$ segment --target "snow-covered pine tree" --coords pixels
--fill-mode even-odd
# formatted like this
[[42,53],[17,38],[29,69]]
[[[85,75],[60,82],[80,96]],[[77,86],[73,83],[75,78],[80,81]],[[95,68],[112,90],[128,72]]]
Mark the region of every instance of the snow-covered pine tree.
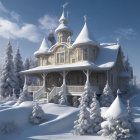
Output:
[[30,122],[33,124],[39,124],[44,121],[45,117],[45,114],[41,107],[40,105],[39,107],[39,105],[36,101],[33,106],[32,114],[31,114],[30,118]]
[[81,100],[82,100],[84,96],[88,96],[85,98],[87,98],[85,102],[84,102],[87,106],[89,109],[92,102],[92,100],[94,96],[93,92],[95,91],[91,92],[91,90],[90,83],[87,81],[86,81],[84,89],[84,92],[83,92],[81,97],[79,99],[80,103],[79,107],[82,105],[81,102],[82,104]]
[[109,137],[112,140],[116,140],[125,138],[129,138],[133,136],[132,135],[135,129],[134,128],[133,122],[125,106],[120,99],[119,95],[118,94],[116,98],[107,111],[104,116],[106,120],[102,123],[101,124],[101,130],[97,133],[103,136]]
[[62,86],[62,89],[59,93],[60,99],[59,100],[59,104],[64,105],[68,105],[69,104],[67,99],[66,90],[66,85],[64,83]]
[[92,100],[92,102],[90,106],[90,111],[89,109],[90,115],[91,125],[89,130],[87,131],[92,134],[94,133],[97,133],[101,128],[100,123],[101,125],[102,119],[100,111],[102,111],[100,109],[100,105],[97,99],[96,98],[96,94]]
[[29,58],[26,58],[23,64],[24,70],[28,70],[30,67],[30,63]]
[[23,89],[23,91],[21,90],[20,92],[20,96],[17,103],[19,104],[25,101],[29,101],[31,97],[30,96],[28,92],[28,87],[25,82]]
[[17,86],[17,91],[15,91],[15,92],[18,97],[20,93],[20,89],[22,89],[24,84],[24,79],[23,75],[19,74],[19,72],[23,70],[23,64],[19,49],[19,47],[16,51],[15,58],[14,56],[14,61],[15,73],[19,84]]
[[112,103],[114,99],[114,96],[112,91],[110,87],[109,86],[108,82],[107,82],[103,91],[103,93],[100,97],[100,105],[104,107],[109,107]]
[[8,97],[6,96],[12,95],[13,89],[14,88],[16,92],[19,83],[17,81],[16,74],[15,76],[14,66],[12,52],[12,47],[9,41],[7,48],[6,47],[6,51],[4,65],[2,69],[1,75],[0,78],[0,92],[3,97]]
[[88,91],[90,90],[89,88],[89,84],[87,81],[85,85],[85,90],[82,94],[82,95],[79,100],[80,102],[80,106],[79,104],[80,110],[80,111],[78,115],[78,121],[77,119],[74,123],[74,129],[73,133],[76,135],[81,135],[88,134],[89,132],[90,127],[91,123],[89,109],[90,99],[90,95],[89,97]]

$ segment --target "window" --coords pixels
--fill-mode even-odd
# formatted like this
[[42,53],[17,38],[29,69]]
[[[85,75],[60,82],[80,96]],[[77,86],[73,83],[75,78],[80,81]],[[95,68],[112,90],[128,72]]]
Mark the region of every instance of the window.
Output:
[[64,52],[60,52],[56,54],[58,56],[56,57],[57,61],[55,62],[60,63],[64,63],[65,61],[64,56]]
[[88,58],[88,48],[84,48],[83,51],[83,60],[87,60]]

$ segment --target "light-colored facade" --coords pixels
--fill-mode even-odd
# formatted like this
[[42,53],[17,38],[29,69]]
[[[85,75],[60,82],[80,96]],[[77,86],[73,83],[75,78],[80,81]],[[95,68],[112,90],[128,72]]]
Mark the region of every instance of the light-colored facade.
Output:
[[65,84],[67,89],[67,95],[72,97],[75,96],[80,96],[84,90],[84,86],[86,81],[90,82],[91,87],[95,88],[99,88],[101,94],[107,80],[114,93],[114,94],[119,87],[121,91],[125,91],[128,80],[132,78],[130,72],[126,71],[123,61],[122,51],[121,50],[121,46],[117,43],[107,44],[109,43],[98,43],[90,36],[86,21],[82,30],[79,35],[73,43],[71,40],[71,36],[74,34],[68,25],[68,21],[65,16],[63,11],[62,15],[59,21],[61,23],[55,31],[57,36],[57,42],[49,48],[45,37],[43,40],[39,50],[34,53],[35,57],[37,57],[39,61],[39,66],[35,68],[27,70],[22,72],[25,76],[25,77],[30,76],[34,76],[38,78],[38,85],[34,86],[29,86],[29,91],[33,93],[34,100],[47,99],[45,100],[51,101],[56,94],[58,94],[61,89],[62,84]]

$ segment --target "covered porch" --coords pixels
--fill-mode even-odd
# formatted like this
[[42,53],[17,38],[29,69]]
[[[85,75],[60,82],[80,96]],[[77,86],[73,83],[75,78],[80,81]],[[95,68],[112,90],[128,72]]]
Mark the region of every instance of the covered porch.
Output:
[[[107,71],[99,71],[94,69],[89,66],[91,65],[87,65],[84,67],[79,67],[81,68],[75,66],[72,68],[66,67],[62,67],[62,65],[59,69],[54,68],[48,69],[48,66],[47,69],[36,69],[36,68],[21,72],[25,75],[25,79],[30,76],[37,77],[38,80],[37,85],[34,85],[28,86],[28,91],[33,93],[33,99],[35,100],[39,100],[42,98],[47,100],[48,103],[54,96],[59,94],[59,93],[62,89],[62,84],[64,84],[66,88],[66,94],[69,96],[81,96],[81,95],[84,90],[84,88],[86,81],[88,81],[93,89],[96,88],[100,88],[104,86],[106,82],[107,78]],[[103,85],[100,87],[98,87],[98,85]],[[100,77],[100,76],[104,76],[101,79]]]

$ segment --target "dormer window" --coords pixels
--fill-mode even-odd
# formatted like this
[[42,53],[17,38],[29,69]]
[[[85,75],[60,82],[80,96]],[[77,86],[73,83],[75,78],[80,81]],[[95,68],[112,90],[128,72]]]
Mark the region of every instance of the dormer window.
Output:
[[57,52],[56,55],[56,62],[59,64],[65,63],[65,53],[63,52]]

